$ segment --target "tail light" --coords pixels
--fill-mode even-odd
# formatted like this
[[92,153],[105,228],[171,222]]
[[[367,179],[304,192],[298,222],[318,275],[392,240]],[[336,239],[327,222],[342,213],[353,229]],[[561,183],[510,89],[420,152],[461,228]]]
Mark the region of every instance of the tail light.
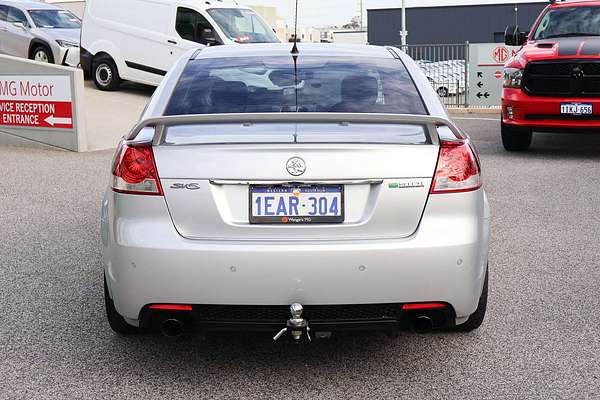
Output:
[[190,305],[182,304],[154,304],[149,306],[150,309],[157,310],[178,311],[192,311],[193,309],[194,308]]
[[426,303],[414,303],[404,304],[401,309],[407,311],[414,310],[435,309],[446,308],[446,304],[442,303],[430,302]]
[[121,143],[117,151],[113,162],[112,175],[112,189],[116,192],[121,193],[145,195],[155,195],[162,196],[163,194],[159,179],[155,162],[151,143],[139,143],[133,144]]
[[473,150],[467,141],[442,141],[437,166],[431,189],[431,194],[452,193],[473,191],[478,189],[482,186],[479,162]]

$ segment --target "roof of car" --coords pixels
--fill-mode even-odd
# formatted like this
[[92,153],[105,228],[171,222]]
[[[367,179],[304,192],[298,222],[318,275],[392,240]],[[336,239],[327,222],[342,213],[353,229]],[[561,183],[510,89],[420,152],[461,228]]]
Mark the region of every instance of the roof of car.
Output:
[[14,7],[23,10],[59,9],[64,9],[56,5],[43,2],[39,1],[29,0],[0,0],[0,4]]
[[[196,54],[195,59],[212,58],[258,57],[269,56],[290,56],[293,43],[269,43],[267,44],[250,44],[208,47]],[[382,58],[393,58],[393,55],[385,47],[377,46],[342,44],[298,43],[298,47],[300,56],[327,57],[359,57]]]
[[596,0],[574,0],[570,1],[557,1],[549,6],[552,8],[570,7],[577,6],[600,6],[600,1]]

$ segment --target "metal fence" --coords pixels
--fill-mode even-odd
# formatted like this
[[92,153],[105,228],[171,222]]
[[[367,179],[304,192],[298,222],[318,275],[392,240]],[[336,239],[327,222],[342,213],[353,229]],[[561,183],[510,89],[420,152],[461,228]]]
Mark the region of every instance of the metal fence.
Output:
[[405,51],[412,58],[413,58],[422,69],[437,93],[446,105],[452,107],[466,107],[468,104],[468,67],[469,51],[468,43],[462,44],[409,45],[403,46],[395,46]]

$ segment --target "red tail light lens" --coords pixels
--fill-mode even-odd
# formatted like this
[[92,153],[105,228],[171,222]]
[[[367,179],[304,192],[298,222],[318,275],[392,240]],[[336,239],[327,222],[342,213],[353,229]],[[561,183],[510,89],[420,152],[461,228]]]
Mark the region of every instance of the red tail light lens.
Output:
[[434,309],[446,308],[446,304],[442,303],[413,303],[409,304],[404,304],[401,309],[407,311],[412,310]]
[[482,186],[479,162],[471,146],[466,141],[442,141],[436,170],[431,190],[431,194],[450,193],[465,192],[477,190]]
[[155,162],[151,143],[130,144],[122,143],[117,151],[113,164],[112,173],[113,177],[112,182],[112,187],[115,192],[122,193],[145,195],[163,195],[162,189],[160,183]]
[[192,311],[193,309],[194,308],[190,305],[178,304],[154,304],[149,306],[150,309],[158,310],[177,311]]

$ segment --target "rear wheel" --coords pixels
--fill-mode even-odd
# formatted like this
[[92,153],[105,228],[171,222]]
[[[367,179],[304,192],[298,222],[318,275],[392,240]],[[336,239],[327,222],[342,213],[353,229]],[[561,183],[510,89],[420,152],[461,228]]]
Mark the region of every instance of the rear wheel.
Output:
[[508,151],[524,151],[528,150],[531,144],[532,138],[532,131],[528,129],[511,127],[503,122],[501,122],[501,132],[502,140],[504,148]]
[[51,51],[48,47],[43,45],[38,45],[33,51],[30,58],[35,61],[45,63],[54,63],[54,60],[53,55]]
[[469,332],[475,330],[479,328],[483,322],[485,317],[487,307],[488,289],[488,277],[489,271],[486,271],[486,274],[482,293],[479,300],[478,306],[474,313],[468,318],[466,322],[460,325],[455,326],[450,330],[457,332]]
[[116,64],[110,57],[104,56],[93,61],[92,68],[92,77],[97,88],[104,91],[114,91],[119,88],[121,81]]
[[110,296],[105,275],[104,280],[104,293],[106,312],[108,321],[110,326],[113,331],[119,334],[123,335],[127,335],[139,333],[139,328],[133,326],[127,323],[123,317],[118,313]]

